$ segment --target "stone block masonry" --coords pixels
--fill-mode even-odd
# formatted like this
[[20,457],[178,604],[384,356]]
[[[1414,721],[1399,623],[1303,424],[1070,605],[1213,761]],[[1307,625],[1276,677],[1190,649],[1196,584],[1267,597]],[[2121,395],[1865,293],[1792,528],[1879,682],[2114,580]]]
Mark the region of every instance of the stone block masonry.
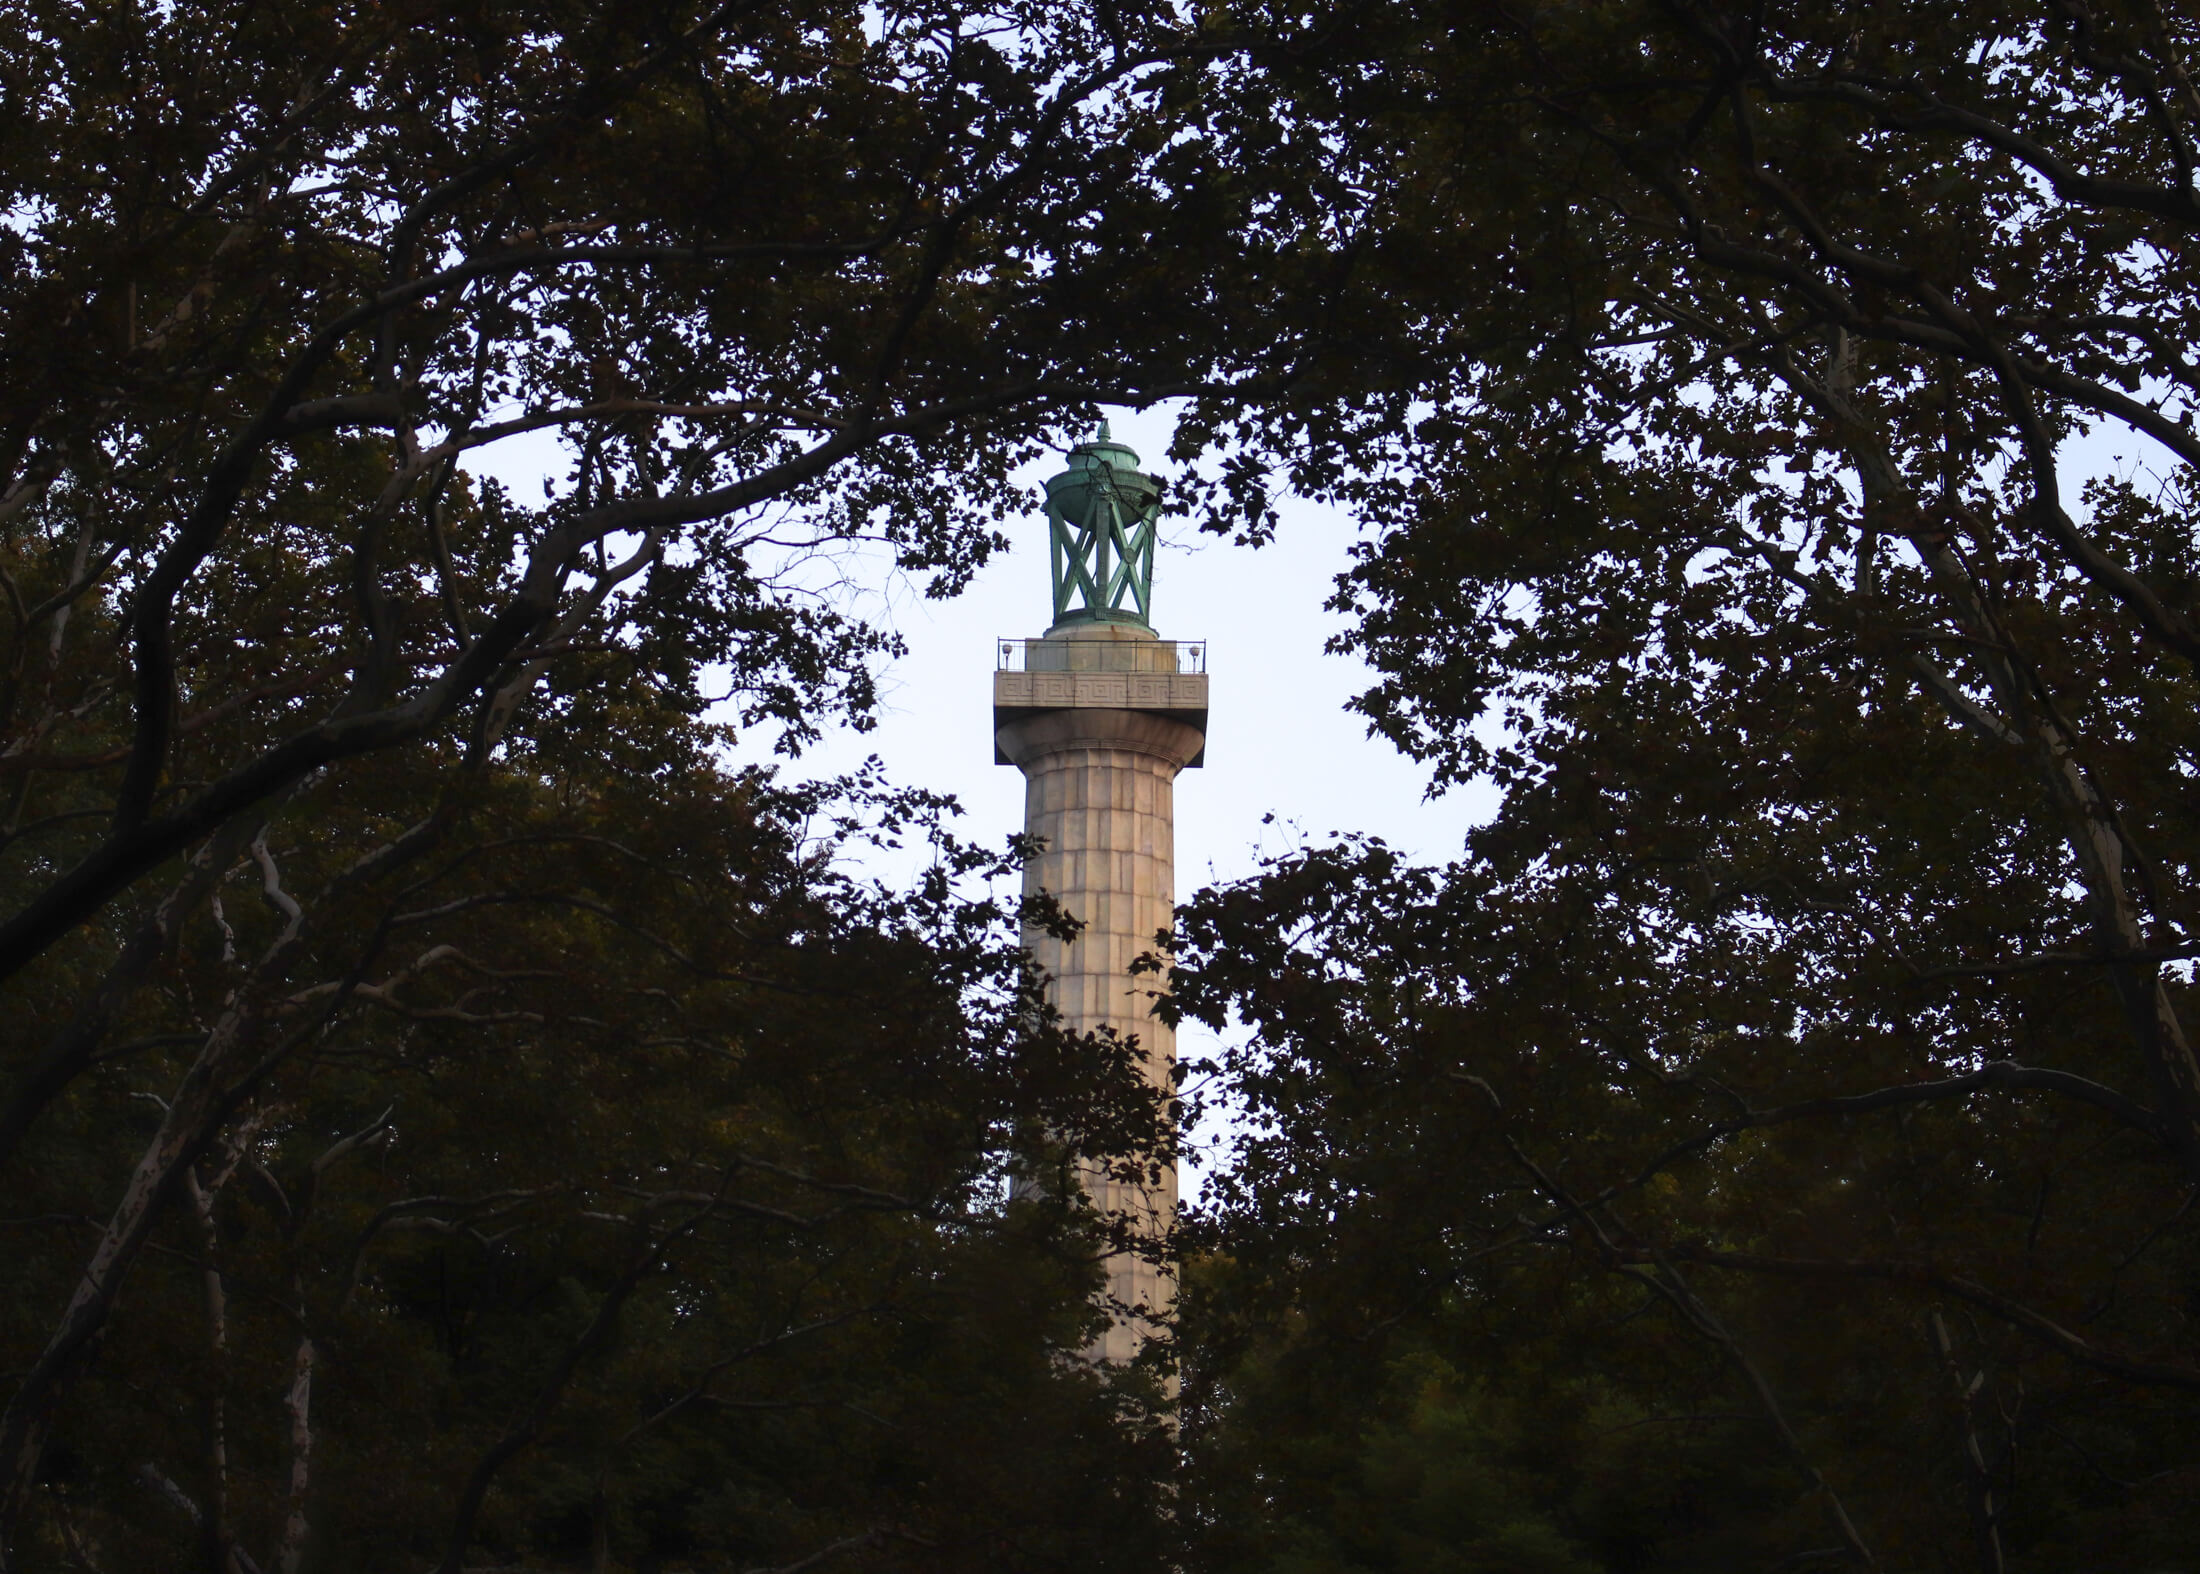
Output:
[[[1207,680],[1200,676],[1193,704],[1149,710],[1074,702],[1052,710],[1003,705],[996,713],[999,757],[1020,767],[1027,781],[1025,831],[1045,845],[1025,869],[1026,892],[1047,891],[1084,926],[1071,942],[1036,933],[1029,940],[1037,962],[1053,981],[1050,995],[1070,1031],[1089,1032],[1104,1027],[1138,1040],[1144,1072],[1157,1087],[1170,1087],[1175,1032],[1153,1014],[1156,976],[1129,971],[1137,957],[1152,950],[1173,919],[1173,785],[1177,774],[1203,754]],[[1157,1234],[1173,1223],[1177,1200],[1176,1175],[1170,1166],[1155,1186],[1131,1185],[1094,1172],[1084,1180],[1100,1211],[1130,1218]],[[1174,1278],[1164,1267],[1127,1252],[1107,1263],[1108,1293],[1118,1305],[1164,1311],[1173,1302]],[[1119,1317],[1090,1354],[1104,1361],[1129,1361],[1151,1331],[1144,1317]]]

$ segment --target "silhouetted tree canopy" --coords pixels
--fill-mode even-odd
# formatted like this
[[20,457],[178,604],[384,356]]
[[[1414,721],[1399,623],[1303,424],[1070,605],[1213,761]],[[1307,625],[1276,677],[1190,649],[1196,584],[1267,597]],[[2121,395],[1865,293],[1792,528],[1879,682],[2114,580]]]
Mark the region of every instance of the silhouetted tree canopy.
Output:
[[1353,507],[1368,532],[1336,599],[1378,681],[1360,703],[1371,724],[1450,781],[1491,780],[1503,804],[1450,866],[1416,869],[1376,842],[1310,848],[1183,910],[1178,1007],[1250,1031],[1222,1067],[1248,1114],[1203,1223],[1212,1251],[1185,1333],[1210,1557],[1226,1568],[2014,1569],[2183,1567],[2195,1543],[2194,1187],[2200,1183],[2200,1079],[2193,1054],[2196,576],[2194,23],[2160,6],[1408,4],[1340,12],[1326,49],[1247,69],[1216,113],[1249,180],[1309,192],[1332,236],[1330,297],[1278,328],[1353,325],[1321,375],[1276,400],[1201,403],[1184,440],[1222,445],[1217,481],[1250,504],[1294,486]]
[[[757,745],[866,721],[890,638],[815,591],[818,559],[882,542],[898,571],[949,594],[997,547],[1010,469],[1091,405],[1243,373],[1167,337],[1198,303],[1128,244],[1183,215],[1145,77],[1192,46],[1183,32],[1047,13],[671,5],[438,7],[367,5],[12,7],[0,24],[0,164],[8,187],[0,307],[0,589],[0,972],[8,992],[1,1544],[8,1566],[268,1570],[570,1563],[1139,1563],[1158,1523],[1150,1389],[1064,1365],[1089,1328],[1094,1233],[1058,1203],[1004,1204],[1006,1167],[1144,1152],[1159,1139],[1120,1044],[1067,1042],[1038,1013],[997,856],[955,844],[934,801],[865,781],[791,794],[756,767]],[[929,839],[936,872],[908,893],[868,888],[843,867],[864,837]],[[542,507],[481,477],[484,452],[514,437],[558,444]]]
[[[2200,1069],[2191,1040],[2199,619],[2194,22],[2151,0],[1914,6],[1389,0],[1174,10],[1092,7],[42,5],[1,17],[0,616],[0,1185],[0,1546],[11,1569],[1101,1569],[1487,1571],[2176,1568],[2200,1539],[2195,1487]],[[1312,846],[1183,904],[1169,1006],[1225,1029],[1213,1088],[1237,1118],[1190,1227],[1175,1419],[1160,1372],[1077,1365],[1107,1228],[1056,1185],[1007,1201],[1012,1170],[1150,1161],[1170,1140],[1118,1043],[1056,1032],[1026,969],[998,855],[956,841],[942,801],[873,779],[791,790],[759,758],[866,719],[894,640],[818,589],[818,565],[859,547],[948,596],[1001,545],[1016,466],[1108,404],[1181,400],[1171,505],[1210,529],[1291,552],[1286,497],[1335,501],[1365,527],[1335,602],[1376,678],[1360,709],[1443,784],[1494,783],[1502,803],[1453,863],[1417,868],[1377,841]],[[846,872],[864,838],[924,838],[936,871],[906,892]],[[541,507],[488,479],[512,441],[556,445]]]

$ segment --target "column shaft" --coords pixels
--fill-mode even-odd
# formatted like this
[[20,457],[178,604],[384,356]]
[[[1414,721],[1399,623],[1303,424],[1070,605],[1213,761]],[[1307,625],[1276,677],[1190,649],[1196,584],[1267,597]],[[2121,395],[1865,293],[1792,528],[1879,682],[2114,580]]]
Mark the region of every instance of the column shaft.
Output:
[[[1104,1028],[1138,1041],[1144,1071],[1157,1088],[1169,1088],[1174,1057],[1174,1031],[1152,1013],[1159,977],[1129,972],[1136,957],[1153,950],[1171,922],[1173,907],[1173,780],[1204,742],[1200,731],[1181,722],[1139,712],[1087,709],[1037,715],[1000,729],[1002,748],[1027,776],[1026,831],[1045,845],[1025,870],[1026,891],[1048,891],[1083,927],[1071,942],[1035,933],[1030,942],[1037,961],[1053,980],[1051,997],[1069,1029],[1082,1033]],[[1155,1186],[1131,1185],[1091,1172],[1084,1181],[1096,1207],[1157,1233],[1173,1223],[1178,1197],[1173,1165]],[[1173,1278],[1162,1266],[1125,1252],[1107,1263],[1109,1296],[1122,1306],[1164,1311],[1173,1300]],[[1142,1318],[1119,1318],[1091,1354],[1120,1362],[1134,1357],[1147,1332]]]

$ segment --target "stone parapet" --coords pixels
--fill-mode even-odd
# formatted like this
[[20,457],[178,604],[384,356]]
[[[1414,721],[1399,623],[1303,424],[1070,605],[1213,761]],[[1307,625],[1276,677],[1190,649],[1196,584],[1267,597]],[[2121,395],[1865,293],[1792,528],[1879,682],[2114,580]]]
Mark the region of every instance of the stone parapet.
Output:
[[1093,711],[1135,712],[1156,715],[1192,729],[1201,735],[1201,745],[1179,768],[1201,766],[1208,707],[1208,679],[1205,673],[1151,672],[997,671],[994,675],[994,710],[997,764],[1020,763],[1000,741],[1006,729],[1045,713]]

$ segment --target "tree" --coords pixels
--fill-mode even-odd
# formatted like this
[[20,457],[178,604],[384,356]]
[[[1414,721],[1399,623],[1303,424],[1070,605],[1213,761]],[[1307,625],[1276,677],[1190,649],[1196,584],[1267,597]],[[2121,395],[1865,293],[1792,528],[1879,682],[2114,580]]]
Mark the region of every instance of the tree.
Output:
[[[837,716],[862,725],[888,638],[804,586],[837,548],[871,542],[943,595],[995,549],[1011,469],[1104,398],[1136,401],[1257,373],[1257,357],[1222,356],[1188,275],[1232,200],[1205,190],[1152,79],[1224,46],[1163,16],[786,5],[76,7],[14,7],[0,23],[4,406],[0,406],[1,975],[9,1010],[0,1146],[10,1200],[0,1561],[151,1566],[193,1541],[206,1568],[462,1560],[484,1539],[518,1556],[650,1557],[704,1544],[752,1559],[1060,1559],[1104,1516],[1139,1525],[1144,1477],[1116,1463],[1141,1401],[1049,1363],[1078,1330],[1093,1241],[1059,1210],[988,1203],[1008,1162],[1131,1154],[1161,1139],[1115,1044],[1064,1045],[1038,1021],[1008,915],[970,888],[988,863],[943,841],[936,883],[897,899],[835,881],[820,816],[937,817],[921,800],[794,797],[724,762],[735,728],[797,747]],[[548,434],[562,455],[540,508],[468,469],[493,443]],[[913,1444],[937,1430],[971,1438],[967,1459]]]
[[[1188,906],[1175,990],[1184,1010],[1254,1032],[1230,1069],[1253,1117],[1216,1210],[1198,1422],[1226,1440],[1240,1387],[1288,1360],[1344,1362],[1373,1396],[1382,1362],[1418,1340],[1534,1412],[1593,1493],[1550,1487],[1540,1507],[1614,1567],[1753,1567],[1808,1555],[1884,1567],[2147,1567],[2189,1549],[2196,1361],[2187,1308],[2200,1111],[2190,1038],[2194,601],[2194,41],[2190,22],[2150,3],[2040,6],[1392,5],[1333,16],[1320,50],[1279,51],[1224,77],[1206,111],[1247,180],[1306,194],[1289,215],[1307,259],[1262,299],[1278,343],[1327,343],[1303,383],[1267,402],[1201,405],[1182,442],[1224,454],[1210,486],[1252,508],[1282,483],[1356,507],[1372,531],[1338,598],[1380,680],[1362,702],[1372,724],[1451,780],[1493,779],[1504,805],[1452,868],[1410,871],[1379,845],[1311,851]],[[1612,1438],[1649,1436],[1663,1507],[1615,1509]],[[2079,488],[2058,459],[2089,430],[2126,458]],[[1271,1458],[1262,1491],[1318,1490]],[[1352,1396],[1323,1425],[1376,1425]]]

